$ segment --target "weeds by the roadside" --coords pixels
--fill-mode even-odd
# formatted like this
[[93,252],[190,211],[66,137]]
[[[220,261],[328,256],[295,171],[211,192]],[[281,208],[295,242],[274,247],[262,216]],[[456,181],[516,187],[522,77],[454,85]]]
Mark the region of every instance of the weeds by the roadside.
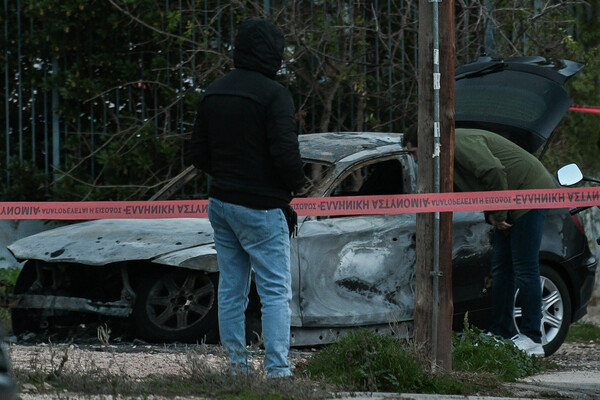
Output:
[[194,393],[211,398],[260,399],[295,399],[299,400],[320,399],[325,399],[331,397],[330,391],[322,384],[297,375],[294,379],[286,378],[270,379],[262,374],[240,374],[234,375],[220,371],[202,374],[204,380],[187,379],[195,388]]
[[454,333],[453,344],[453,369],[460,371],[479,373],[490,373],[496,375],[504,381],[512,381],[541,371],[545,368],[542,359],[528,356],[525,352],[518,349],[510,340],[488,335],[475,327],[471,327],[467,325],[461,335]]
[[[530,356],[519,350],[509,341],[488,336],[476,328],[471,328],[466,324],[463,334],[454,334],[453,343],[453,373],[430,373],[427,364],[409,342],[389,336],[378,335],[367,330],[356,331],[343,338],[339,342],[328,347],[308,360],[306,371],[314,378],[341,385],[347,390],[388,391],[451,394],[464,394],[488,389],[501,381],[510,381],[539,372],[545,368],[543,361]],[[475,374],[487,376],[485,380],[473,379]]]
[[425,367],[425,363],[418,355],[416,350],[410,348],[409,342],[390,336],[379,335],[368,330],[359,330],[349,334],[338,342],[329,346],[308,360],[306,368],[307,373],[314,379],[320,379],[340,385],[348,390],[371,391],[384,391],[463,394],[465,390],[465,383],[447,374],[430,374]]
[[234,375],[228,373],[222,349],[203,345],[189,346],[181,356],[181,373],[163,372],[159,364],[155,374],[142,377],[133,375],[120,364],[113,351],[110,364],[100,367],[91,359],[75,352],[68,347],[55,346],[51,344],[33,353],[28,365],[14,365],[14,374],[21,387],[32,392],[68,392],[89,396],[96,395],[131,396],[143,398],[149,394],[170,398],[178,396],[198,396],[219,399],[240,399],[306,400],[330,398],[330,394],[321,383],[316,383],[300,376],[295,379],[267,379],[263,373]]
[[[254,366],[254,373],[240,373],[233,375],[225,361],[225,352],[220,346],[215,354],[210,352],[205,344],[189,348],[186,352],[186,359],[184,370],[188,380],[195,383],[198,390],[205,396],[218,398],[253,399],[296,399],[300,400],[307,399],[321,399],[330,397],[329,393],[321,383],[311,381],[300,373],[293,378],[269,379],[261,371],[260,360]],[[253,352],[258,354],[258,348],[254,347]]]
[[400,341],[390,336],[381,336],[366,330],[351,332],[338,342],[325,348],[309,359],[305,370],[314,378],[322,378],[337,384],[363,391],[394,390],[400,387],[415,389],[419,386],[424,376],[415,358],[410,356]]
[[39,349],[32,354],[28,366],[13,365],[13,374],[21,386],[30,387],[28,388],[43,391],[65,390],[72,392],[91,394],[119,394],[122,389],[128,391],[129,381],[121,369],[119,373],[109,372],[114,362],[114,356],[107,369],[100,367],[92,360],[78,356],[68,347],[55,346],[50,342],[46,347]]
[[590,322],[583,321],[579,321],[571,326],[568,334],[566,338],[566,342],[592,342],[596,343],[600,342],[600,327]]

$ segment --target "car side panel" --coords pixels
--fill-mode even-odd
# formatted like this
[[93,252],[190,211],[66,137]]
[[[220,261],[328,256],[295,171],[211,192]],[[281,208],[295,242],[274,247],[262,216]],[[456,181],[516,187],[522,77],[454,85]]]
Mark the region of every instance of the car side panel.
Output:
[[299,297],[303,327],[342,326],[355,326],[386,323],[392,321],[412,320],[414,308],[415,219],[415,214],[398,214],[394,215],[370,215],[347,217],[314,219],[305,221],[300,228],[298,240],[299,256]]

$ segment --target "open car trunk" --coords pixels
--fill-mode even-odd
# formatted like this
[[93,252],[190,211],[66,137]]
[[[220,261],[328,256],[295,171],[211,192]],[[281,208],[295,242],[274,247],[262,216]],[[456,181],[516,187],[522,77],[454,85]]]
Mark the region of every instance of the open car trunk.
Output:
[[563,87],[565,82],[583,68],[583,64],[567,60],[558,60],[539,57],[518,57],[505,60],[488,57],[481,57],[473,62],[457,68],[455,72],[455,95],[456,127],[485,129],[502,135],[532,153],[536,152],[544,142],[548,141],[554,130],[570,107],[570,98]]

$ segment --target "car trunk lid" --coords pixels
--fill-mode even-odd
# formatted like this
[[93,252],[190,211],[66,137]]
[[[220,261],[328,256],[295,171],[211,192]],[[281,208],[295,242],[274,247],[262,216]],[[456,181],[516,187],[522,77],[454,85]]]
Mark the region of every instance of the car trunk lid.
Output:
[[569,97],[563,86],[565,82],[583,68],[583,64],[567,60],[561,60],[538,57],[518,57],[505,60],[488,57],[481,57],[473,62],[457,68],[455,72],[455,119],[457,128],[475,128],[488,130],[506,137],[532,153],[538,150],[541,145],[549,139],[554,130],[569,108],[570,104]]

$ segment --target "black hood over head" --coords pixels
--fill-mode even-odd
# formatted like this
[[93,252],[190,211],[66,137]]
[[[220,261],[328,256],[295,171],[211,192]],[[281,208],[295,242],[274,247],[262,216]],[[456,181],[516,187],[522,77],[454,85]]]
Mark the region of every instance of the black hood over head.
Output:
[[273,79],[277,71],[281,67],[285,41],[282,31],[275,25],[265,20],[255,18],[244,21],[239,27],[238,33],[235,39],[233,56],[235,68],[246,69],[256,71],[264,74]]

